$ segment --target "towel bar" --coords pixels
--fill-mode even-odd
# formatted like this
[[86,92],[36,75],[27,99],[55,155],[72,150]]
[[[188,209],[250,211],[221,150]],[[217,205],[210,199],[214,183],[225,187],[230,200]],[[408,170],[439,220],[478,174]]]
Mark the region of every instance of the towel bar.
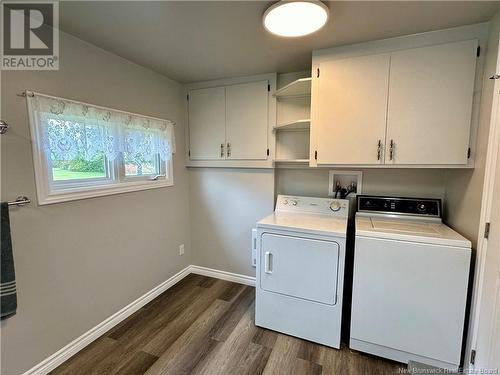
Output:
[[31,202],[31,201],[28,197],[24,196],[18,196],[15,201],[9,202],[8,201],[8,206],[15,206],[22,207]]

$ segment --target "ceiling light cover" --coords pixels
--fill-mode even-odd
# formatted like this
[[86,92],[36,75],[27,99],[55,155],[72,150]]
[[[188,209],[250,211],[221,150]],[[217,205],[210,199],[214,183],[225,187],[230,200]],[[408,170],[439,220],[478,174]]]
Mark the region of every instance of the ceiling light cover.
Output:
[[297,37],[310,34],[322,28],[327,22],[329,15],[329,10],[327,6],[320,1],[310,0],[288,1],[282,0],[267,9],[263,16],[264,27],[270,32],[277,35],[287,37]]

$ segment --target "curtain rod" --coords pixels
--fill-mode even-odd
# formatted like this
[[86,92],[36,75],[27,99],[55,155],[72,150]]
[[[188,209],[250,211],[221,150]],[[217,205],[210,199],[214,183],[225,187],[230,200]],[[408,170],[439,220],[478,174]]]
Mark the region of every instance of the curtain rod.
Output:
[[102,106],[94,104],[66,98],[58,97],[46,94],[36,92],[28,90],[26,90],[19,93],[15,95],[26,98],[27,97],[34,97],[35,95],[47,97],[52,99],[70,101],[75,103],[80,104],[86,105],[101,109],[106,110],[127,114],[160,121],[167,121],[173,125],[177,125],[175,121],[169,119],[165,119],[152,116],[145,115],[127,111]]

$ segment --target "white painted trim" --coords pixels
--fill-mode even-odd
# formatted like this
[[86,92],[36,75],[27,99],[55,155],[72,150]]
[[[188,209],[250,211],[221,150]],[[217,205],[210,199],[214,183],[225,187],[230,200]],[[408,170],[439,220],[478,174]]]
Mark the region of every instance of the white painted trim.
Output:
[[230,160],[225,159],[221,160],[188,160],[185,166],[188,168],[242,168],[265,169],[272,169],[273,167],[270,163],[271,159],[261,160],[260,161],[254,160]]
[[[385,53],[400,50],[423,47],[432,45],[449,43],[457,41],[472,39],[478,39],[481,41],[480,45],[483,46],[488,40],[489,22],[483,22],[469,25],[431,31],[382,39],[371,41],[326,48],[313,50],[312,53],[313,60],[320,59],[330,59],[334,55],[339,58]],[[313,73],[315,67],[313,66]]]
[[[26,95],[26,100],[28,112],[28,118],[32,148],[32,155],[34,167],[36,191],[39,205],[45,205],[117,194],[138,191],[153,189],[164,187],[169,187],[174,185],[173,167],[173,154],[170,160],[164,162],[167,176],[163,179],[153,180],[126,181],[118,177],[106,180],[104,183],[87,186],[81,186],[64,189],[55,189],[51,186],[50,181],[47,156],[44,150],[42,131],[36,118],[32,100],[30,95]],[[148,118],[169,122],[175,125],[174,121],[145,116],[90,104],[90,106],[138,116]],[[44,94],[35,93],[38,95],[75,102],[74,100],[55,97]],[[175,139],[175,128],[172,135]],[[83,102],[77,102],[75,103],[87,104]]]
[[210,268],[194,265],[190,265],[190,272],[196,274],[211,277],[233,282],[251,286],[255,287],[255,282],[256,278],[255,277],[239,274],[229,272]]
[[[464,367],[474,370],[487,366],[480,362],[484,356],[476,357],[476,363],[473,365],[469,363],[472,350],[477,350],[479,345],[479,326],[481,318],[481,306],[483,298],[483,293],[486,262],[486,255],[488,248],[488,240],[484,238],[484,230],[486,223],[491,221],[491,212],[493,205],[495,181],[497,162],[500,162],[497,158],[498,150],[500,139],[500,82],[496,79],[494,83],[492,108],[488,141],[481,205],[476,255],[476,269],[473,286],[473,293],[471,310],[469,322],[469,326],[464,363]],[[498,72],[498,60],[494,70]]]
[[190,145],[189,118],[189,103],[185,107],[187,123],[185,130],[185,137],[186,167],[194,167],[237,168],[273,168],[273,159],[275,158],[276,140],[273,128],[276,126],[276,98],[271,94],[277,90],[277,73],[266,73],[257,75],[228,78],[188,84],[184,86],[185,94],[188,95],[190,90],[206,88],[221,87],[267,80],[271,90],[268,94],[268,119],[267,142],[269,150],[269,154],[266,159],[258,160],[253,160],[249,159],[245,160],[224,159],[218,160],[191,160],[189,155]]
[[[266,73],[254,75],[234,77],[228,78],[224,78],[215,80],[190,83],[185,85],[186,93],[187,94],[189,90],[214,87],[234,85],[245,83],[264,80],[269,80],[271,84],[273,80],[276,81],[277,77],[277,73]],[[270,88],[273,89],[273,87]]]
[[[484,51],[487,47],[489,22],[475,24],[402,36],[316,50],[313,50],[311,72],[312,79],[311,98],[310,152],[310,167],[347,168],[379,169],[384,168],[402,168],[406,169],[421,168],[471,169],[475,167],[474,161],[476,153],[476,140],[479,123],[478,119],[480,102],[483,85],[484,63],[485,55]],[[473,114],[471,122],[469,146],[471,150],[471,156],[467,164],[447,165],[408,165],[398,164],[354,165],[334,165],[318,164],[314,157],[314,153],[317,149],[317,105],[315,105],[319,87],[316,73],[321,63],[334,59],[342,59],[361,56],[389,53],[397,51],[467,40],[477,39],[482,51],[481,55],[477,58],[475,83],[474,87]]]
[[56,368],[77,353],[141,308],[167,290],[188,275],[192,273],[247,285],[255,286],[255,277],[248,276],[194,265],[189,265],[159,285],[144,294],[131,303],[86,332],[59,350],[55,353],[27,371],[22,375],[45,375]]
[[46,375],[74,355],[105,333],[148,303],[170,288],[189,274],[191,265],[182,270],[120,310],[74,340],[43,361],[24,373],[23,375]]
[[[119,182],[107,185],[96,186],[92,186],[89,188],[79,188],[64,190],[54,190],[54,192],[44,196],[40,194],[38,196],[38,205],[46,205],[98,197],[113,195],[124,193],[168,187],[174,186],[173,179],[173,164],[171,159],[170,161],[166,162],[170,177],[165,179],[157,180],[145,180],[130,182]],[[37,181],[37,185],[45,183],[41,181]]]

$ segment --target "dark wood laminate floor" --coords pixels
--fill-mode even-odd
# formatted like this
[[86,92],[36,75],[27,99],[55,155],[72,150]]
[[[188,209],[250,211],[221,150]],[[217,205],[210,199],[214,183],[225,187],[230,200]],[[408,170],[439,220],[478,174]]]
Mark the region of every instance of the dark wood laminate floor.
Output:
[[284,374],[288,375],[321,374],[357,375],[398,374],[402,365],[364,354],[353,352],[345,347],[337,350],[254,326],[254,288],[238,284],[197,275],[190,275],[148,304],[53,371],[51,375],[74,374],[230,374]]

